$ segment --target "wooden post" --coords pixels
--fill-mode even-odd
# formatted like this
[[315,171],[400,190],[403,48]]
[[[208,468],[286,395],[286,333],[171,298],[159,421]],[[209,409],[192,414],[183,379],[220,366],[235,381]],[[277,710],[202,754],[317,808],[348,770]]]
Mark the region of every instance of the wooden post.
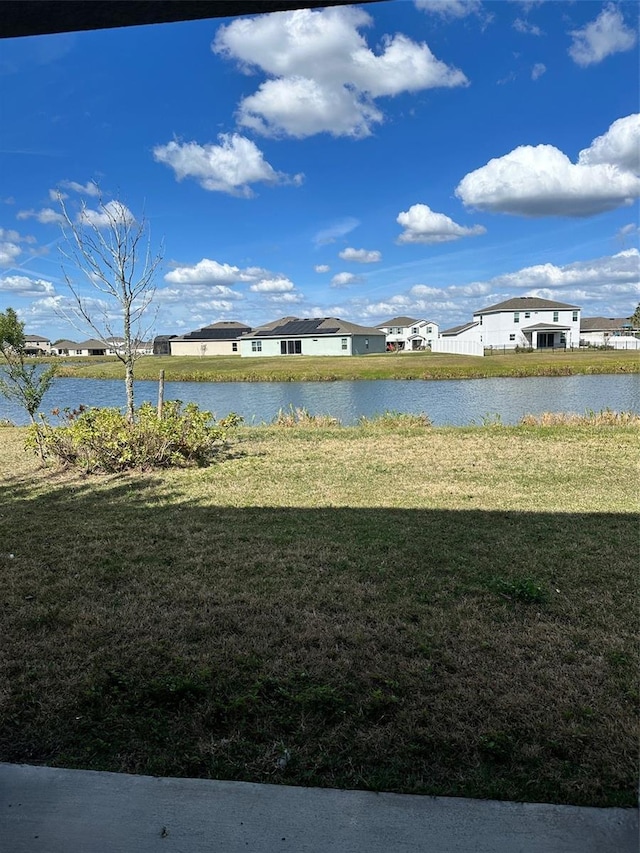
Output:
[[158,420],[162,420],[163,414],[164,388],[164,380],[165,374],[164,369],[161,369],[159,373],[158,401],[157,412]]

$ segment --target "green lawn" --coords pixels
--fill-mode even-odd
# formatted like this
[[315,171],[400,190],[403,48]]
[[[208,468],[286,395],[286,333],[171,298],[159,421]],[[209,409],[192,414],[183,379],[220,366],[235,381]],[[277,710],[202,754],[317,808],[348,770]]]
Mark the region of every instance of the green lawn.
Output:
[[638,623],[637,426],[505,427],[433,429],[385,421],[352,428],[241,428],[224,459],[210,468],[95,478],[41,467],[22,451],[24,429],[0,429],[0,630],[0,760],[132,772],[605,806],[637,804]]
[[[568,351],[498,354],[479,358],[424,352],[345,357],[290,356],[266,358],[242,358],[235,356],[205,357],[143,357],[136,364],[136,376],[140,379],[157,379],[160,369],[164,369],[167,380],[206,381],[317,381],[371,379],[457,379],[501,376],[566,375],[588,373],[640,372],[640,358],[637,352],[582,350]],[[61,375],[97,378],[119,378],[123,376],[123,366],[116,360],[89,360],[59,359]]]

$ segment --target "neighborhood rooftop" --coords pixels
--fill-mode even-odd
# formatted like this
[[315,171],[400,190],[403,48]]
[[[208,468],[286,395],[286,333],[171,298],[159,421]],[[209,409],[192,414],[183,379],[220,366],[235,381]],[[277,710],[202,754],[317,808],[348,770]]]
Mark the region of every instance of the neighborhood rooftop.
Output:
[[307,318],[303,319],[287,317],[275,324],[271,323],[256,329],[246,337],[262,338],[267,337],[289,337],[346,334],[361,334],[382,335],[383,333],[377,328],[362,326],[344,321],[334,317],[322,318]]
[[572,305],[560,302],[534,297],[516,297],[487,307],[478,311],[475,311],[473,316],[499,311],[521,311],[546,309],[559,310],[565,310],[570,309],[579,310],[579,306]]

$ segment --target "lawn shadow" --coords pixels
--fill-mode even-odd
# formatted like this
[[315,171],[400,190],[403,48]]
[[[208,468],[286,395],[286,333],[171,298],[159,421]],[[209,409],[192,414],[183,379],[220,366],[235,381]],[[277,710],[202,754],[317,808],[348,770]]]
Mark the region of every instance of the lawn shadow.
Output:
[[598,805],[635,805],[635,665],[637,521],[633,515],[460,511],[434,509],[233,507],[201,502],[167,488],[161,477],[130,475],[95,484],[91,478],[51,479],[43,492],[16,477],[0,491],[0,580],[3,586],[0,715],[0,760],[134,772]]

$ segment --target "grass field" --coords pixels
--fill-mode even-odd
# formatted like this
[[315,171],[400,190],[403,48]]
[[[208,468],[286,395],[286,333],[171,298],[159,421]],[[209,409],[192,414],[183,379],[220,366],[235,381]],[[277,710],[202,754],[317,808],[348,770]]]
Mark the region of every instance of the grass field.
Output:
[[[243,358],[231,356],[209,357],[143,357],[136,364],[136,378],[157,380],[160,368],[164,370],[167,380],[203,381],[315,381],[393,379],[458,379],[500,376],[517,377],[544,375],[552,376],[591,373],[619,373],[640,372],[640,357],[639,352],[582,350],[568,351],[499,354],[480,358],[424,352],[375,355],[356,357],[330,357],[290,356],[266,358]],[[120,378],[124,375],[122,366],[116,359],[103,361],[59,359],[60,376],[96,378]]]
[[350,428],[241,428],[224,459],[211,468],[122,476],[83,477],[77,473],[43,469],[22,450],[24,430],[0,429],[0,630],[0,760],[132,772],[593,805],[635,805],[637,792],[638,624],[637,427],[539,426],[434,429],[391,421]]

